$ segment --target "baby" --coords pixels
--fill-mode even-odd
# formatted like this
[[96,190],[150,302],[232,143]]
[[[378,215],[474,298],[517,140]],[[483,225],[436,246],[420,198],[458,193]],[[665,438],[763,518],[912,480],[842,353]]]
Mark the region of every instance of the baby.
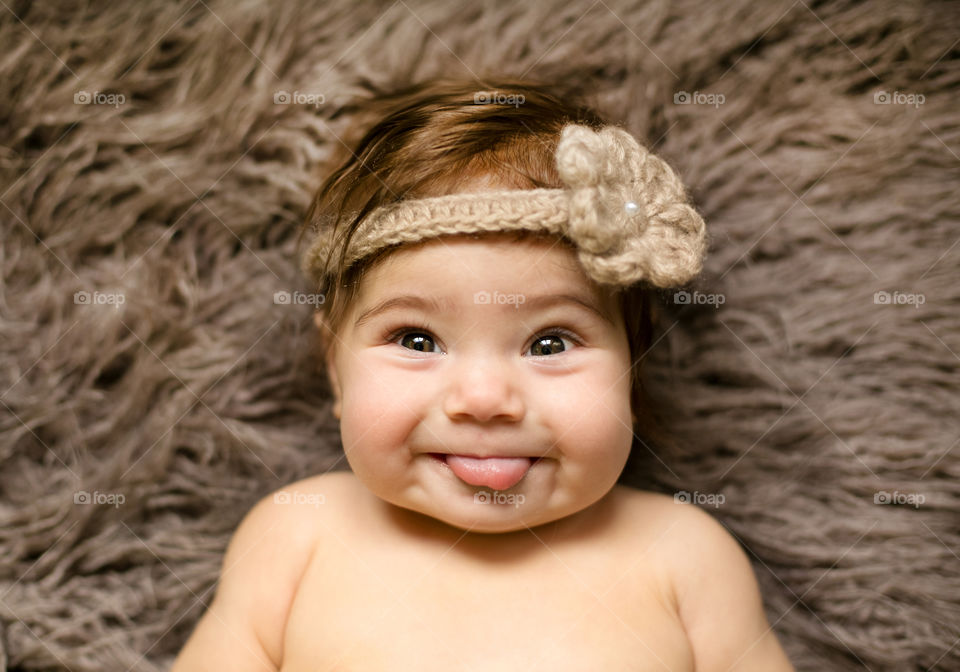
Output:
[[764,615],[756,581],[746,555],[720,524],[697,507],[617,484],[635,437],[644,431],[637,373],[653,288],[681,287],[699,272],[706,246],[705,227],[670,167],[625,132],[543,85],[505,80],[494,93],[478,93],[471,83],[435,81],[400,92],[347,161],[320,187],[307,220],[314,235],[302,265],[326,299],[316,317],[349,471],[315,475],[263,499],[247,514],[227,549],[216,596],[173,666],[174,671],[246,671],[551,670],[792,671]]

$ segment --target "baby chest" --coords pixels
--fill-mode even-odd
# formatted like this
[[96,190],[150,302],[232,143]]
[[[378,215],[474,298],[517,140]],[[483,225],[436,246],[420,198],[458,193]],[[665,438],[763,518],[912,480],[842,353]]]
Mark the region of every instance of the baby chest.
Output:
[[692,659],[686,637],[675,615],[657,597],[656,589],[645,590],[635,578],[617,584],[617,576],[597,577],[597,567],[581,567],[569,559],[520,568],[509,566],[480,568],[448,559],[432,566],[374,558],[353,557],[310,567],[298,590],[286,626],[283,672],[338,670],[357,672],[369,670],[543,670],[693,670]]

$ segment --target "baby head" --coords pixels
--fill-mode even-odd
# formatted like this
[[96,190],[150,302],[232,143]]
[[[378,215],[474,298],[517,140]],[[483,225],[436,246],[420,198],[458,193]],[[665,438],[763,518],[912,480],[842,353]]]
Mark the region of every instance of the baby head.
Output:
[[699,271],[705,247],[704,227],[672,170],[628,135],[550,86],[502,80],[493,95],[478,93],[474,84],[443,81],[419,85],[386,99],[384,117],[365,134],[354,153],[319,189],[306,220],[313,237],[302,264],[326,299],[316,317],[346,457],[357,478],[382,500],[462,529],[480,532],[509,532],[565,518],[592,506],[615,486],[645,416],[638,364],[649,343],[652,288],[683,285]]

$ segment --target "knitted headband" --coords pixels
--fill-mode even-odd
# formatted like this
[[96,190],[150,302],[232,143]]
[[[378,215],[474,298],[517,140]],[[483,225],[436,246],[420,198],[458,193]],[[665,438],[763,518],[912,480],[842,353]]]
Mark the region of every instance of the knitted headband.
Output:
[[[500,231],[531,230],[564,237],[576,245],[578,260],[587,274],[599,284],[627,286],[643,279],[661,288],[684,285],[699,273],[706,248],[705,223],[686,199],[682,182],[665,162],[642,147],[628,132],[610,125],[595,131],[583,125],[569,124],[563,128],[556,152],[556,166],[566,189],[503,190],[456,194],[402,201],[377,208],[361,221],[352,238],[344,261],[346,269],[383,248],[445,235]],[[319,286],[339,261],[345,237],[315,227],[316,237],[301,259],[303,269]]]

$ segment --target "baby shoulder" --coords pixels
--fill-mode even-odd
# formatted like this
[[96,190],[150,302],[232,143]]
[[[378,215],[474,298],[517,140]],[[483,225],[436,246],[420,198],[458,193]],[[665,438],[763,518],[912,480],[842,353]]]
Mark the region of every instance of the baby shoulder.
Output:
[[273,499],[275,503],[295,505],[292,511],[303,512],[303,506],[313,507],[314,511],[321,511],[323,506],[335,505],[354,493],[359,483],[353,473],[349,471],[332,471],[302,479],[279,488],[264,499]]
[[215,601],[222,610],[249,618],[253,631],[273,660],[279,660],[282,654],[283,627],[301,579],[305,573],[324,527],[323,519],[331,515],[328,501],[343,501],[342,493],[351,487],[352,473],[330,473],[301,480],[282,487],[260,499],[246,514],[230,540],[223,562],[220,580]]
[[624,488],[620,494],[626,514],[622,519],[628,522],[629,536],[654,558],[659,558],[663,565],[669,569],[679,595],[692,581],[707,577],[716,580],[734,574],[753,580],[753,576],[749,561],[738,540],[713,516],[699,507],[674,496]]
[[[286,485],[261,498],[245,515],[230,541],[225,558],[225,565],[234,558],[249,571],[264,570],[263,576],[273,582],[284,584],[279,594],[285,594],[294,589],[315,547],[325,519],[331,516],[329,504],[344,501],[341,492],[350,487],[349,480],[354,478],[352,474],[337,472],[310,477]],[[231,567],[226,566],[224,572],[230,571]]]
[[766,619],[756,578],[747,553],[733,534],[708,512],[673,496],[634,491],[625,497],[637,521],[643,521],[645,550],[658,560],[671,587],[679,617],[693,649],[698,670],[746,670],[785,671],[792,669]]
[[657,535],[664,535],[663,541],[669,545],[678,544],[688,547],[693,545],[702,550],[708,550],[712,545],[728,546],[737,544],[731,535],[718,520],[698,506],[689,503],[682,497],[635,489],[623,486],[617,486],[619,498],[626,514],[623,519],[629,521],[629,525],[634,535],[639,522],[647,533]]

